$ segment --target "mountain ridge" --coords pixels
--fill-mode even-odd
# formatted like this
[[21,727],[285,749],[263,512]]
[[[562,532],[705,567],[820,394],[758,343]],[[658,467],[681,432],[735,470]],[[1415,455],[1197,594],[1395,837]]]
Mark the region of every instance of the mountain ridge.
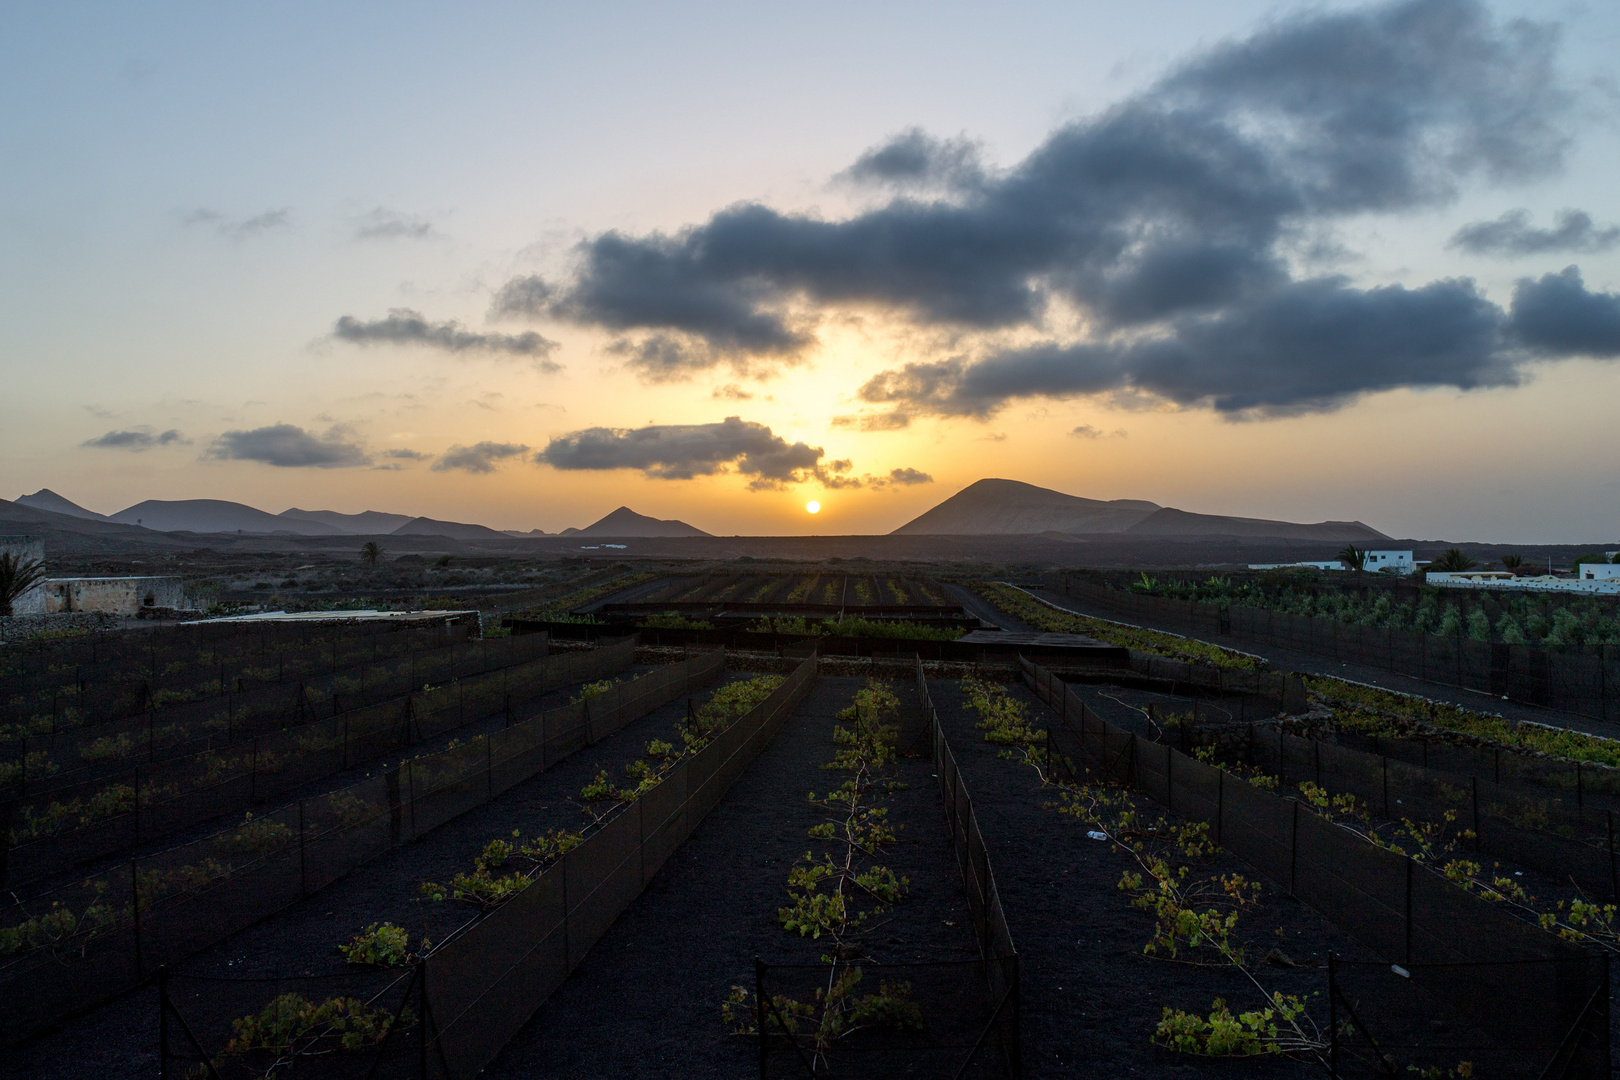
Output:
[[682,521],[674,519],[658,519],[637,513],[626,506],[622,506],[584,528],[572,528],[563,530],[559,535],[565,536],[614,537],[672,537],[695,536],[707,537],[713,535]]

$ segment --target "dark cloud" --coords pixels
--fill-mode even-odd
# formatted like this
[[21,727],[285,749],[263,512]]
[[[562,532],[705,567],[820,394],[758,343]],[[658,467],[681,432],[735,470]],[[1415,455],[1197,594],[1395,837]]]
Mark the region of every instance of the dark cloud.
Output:
[[931,483],[935,480],[930,474],[908,467],[892,469],[886,479],[889,484],[899,486],[911,486]]
[[530,448],[526,445],[483,441],[470,446],[453,445],[432,466],[432,471],[446,471],[457,470],[475,474],[487,474],[495,471],[497,462],[526,454]]
[[[679,233],[636,236],[611,231],[581,244],[577,272],[546,295],[546,313],[613,331],[644,378],[679,377],[721,362],[768,365],[793,359],[813,343],[818,315],[832,307],[871,310],[941,332],[962,354],[900,366],[869,380],[861,396],[886,410],[841,419],[860,428],[898,427],[920,411],[985,417],[1016,396],[1132,392],[1249,415],[1332,408],[1365,393],[1396,386],[1495,386],[1514,379],[1497,310],[1466,281],[1440,281],[1417,288],[1356,289],[1336,277],[1297,278],[1288,255],[1301,241],[1356,216],[1442,206],[1469,180],[1518,181],[1559,170],[1565,151],[1569,98],[1553,75],[1554,30],[1524,21],[1497,24],[1479,0],[1408,0],[1347,12],[1309,11],[1190,58],[1147,90],[1101,113],[1061,127],[1021,161],[992,175],[978,168],[971,144],[908,131],[861,157],[845,178],[912,188],[880,205],[839,221],[738,203]],[[1083,325],[1080,340],[1060,340],[1051,326]]]
[[283,208],[268,211],[243,219],[232,219],[212,210],[200,209],[187,214],[183,220],[186,225],[211,226],[219,235],[232,239],[239,240],[290,227],[290,209]]
[[1126,437],[1127,433],[1124,429],[1116,429],[1110,432],[1105,432],[1092,425],[1078,425],[1068,433],[1072,437],[1093,440],[1103,438],[1121,438]]
[[716,424],[652,425],[637,429],[590,428],[553,438],[534,460],[562,470],[638,469],[649,478],[679,480],[719,473],[731,468],[752,478],[749,487],[757,491],[805,481],[818,467],[825,451],[801,442],[789,443],[765,425],[731,416]]
[[1256,303],[1209,315],[1191,315],[1170,321],[1166,333],[1122,342],[1035,345],[998,351],[971,363],[957,360],[911,365],[872,377],[859,391],[865,401],[892,405],[903,415],[922,413],[986,417],[1012,399],[1039,396],[1060,398],[1117,391],[1143,392],[1182,405],[1207,405],[1226,413],[1280,414],[1333,408],[1356,395],[1401,386],[1453,386],[1465,388],[1513,383],[1516,377],[1502,342],[1501,312],[1465,280],[1436,282],[1418,289],[1391,286],[1368,290],[1353,289],[1338,278],[1298,282]]
[[514,335],[469,331],[454,321],[431,323],[413,309],[391,309],[386,318],[364,322],[348,315],[340,317],[334,327],[333,336],[342,340],[364,345],[380,343],[418,345],[455,353],[468,352],[484,352],[531,358],[544,370],[555,371],[561,368],[546,358],[558,345],[533,331]]
[[728,384],[712,389],[710,397],[715,400],[725,400],[744,401],[753,400],[756,395],[743,389],[735,384]]
[[510,280],[496,292],[492,300],[490,317],[541,317],[547,315],[555,290],[537,274]]
[[406,461],[416,461],[428,459],[432,455],[406,448],[396,448],[394,449],[386,449],[380,452],[380,456],[385,458]]
[[980,163],[978,144],[968,139],[940,140],[917,128],[911,128],[863,154],[839,178],[854,184],[923,189],[970,188],[984,181],[984,171]]
[[421,240],[434,239],[440,236],[429,221],[381,208],[377,208],[359,219],[355,225],[354,240]]
[[277,424],[255,429],[226,431],[209,446],[206,456],[214,459],[255,461],[279,467],[339,468],[368,465],[372,460],[361,446],[351,441],[347,430],[336,425],[323,436],[317,436],[295,425]]
[[1529,211],[1515,208],[1493,221],[1477,222],[1464,226],[1453,235],[1447,246],[1476,253],[1509,257],[1559,252],[1602,252],[1620,244],[1620,226],[1596,227],[1588,213],[1576,210],[1564,210],[1557,215],[1555,228],[1538,229],[1531,226]]
[[172,444],[188,444],[190,440],[185,439],[178,430],[170,429],[156,434],[144,427],[139,429],[110,431],[101,436],[87,441],[80,445],[87,447],[127,450],[140,453],[155,446],[164,446]]
[[1512,303],[1509,325],[1511,332],[1538,355],[1551,358],[1570,356],[1611,357],[1620,356],[1620,294],[1587,292],[1578,267],[1570,266],[1560,273],[1544,275],[1540,280],[1522,279],[1517,284]]

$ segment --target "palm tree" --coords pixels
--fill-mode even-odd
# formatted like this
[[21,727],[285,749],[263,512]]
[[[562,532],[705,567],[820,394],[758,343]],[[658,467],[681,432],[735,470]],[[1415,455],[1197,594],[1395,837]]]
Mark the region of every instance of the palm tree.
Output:
[[1452,548],[1447,550],[1429,565],[1429,570],[1449,572],[1459,572],[1471,569],[1476,565],[1474,560],[1468,557],[1459,548]]
[[1364,570],[1367,557],[1366,550],[1358,548],[1352,543],[1341,550],[1336,558],[1348,569],[1359,573]]
[[21,556],[6,553],[0,555],[0,616],[8,617],[13,615],[13,603],[45,578],[45,567],[37,560],[22,561]]
[[1520,570],[1525,565],[1525,561],[1522,555],[1514,554],[1508,554],[1501,557],[1501,561],[1503,568],[1517,575]]
[[383,548],[375,541],[367,541],[360,550],[361,563],[369,567],[376,567],[384,554]]

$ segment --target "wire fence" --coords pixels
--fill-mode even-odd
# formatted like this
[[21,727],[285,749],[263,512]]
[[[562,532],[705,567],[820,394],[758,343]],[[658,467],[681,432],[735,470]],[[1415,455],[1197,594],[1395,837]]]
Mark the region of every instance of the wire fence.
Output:
[[512,709],[563,685],[623,670],[633,659],[634,643],[632,639],[599,650],[536,659],[404,695],[370,706],[187,756],[133,768],[127,773],[0,804],[0,886],[15,887],[161,838],[224,815],[248,809],[391,752],[459,728],[504,710],[510,720]]
[[486,1066],[578,965],[587,952],[636,897],[768,744],[813,685],[817,659],[812,651],[766,700],[713,738],[702,750],[678,763],[657,786],[632,803],[511,900],[437,950],[426,964],[426,999],[438,1024],[430,1036],[429,1077],[470,1078]]
[[474,621],[452,623],[449,615],[427,626],[419,620],[403,625],[386,623],[310,624],[182,624],[175,628],[92,634],[86,645],[35,652],[14,646],[0,652],[0,671],[8,691],[0,703],[0,723],[34,733],[115,720],[157,705],[225,692],[230,685],[250,689],[465,640],[478,629]]
[[[1609,1077],[1609,1006],[1607,961],[1516,918],[1395,851],[1375,845],[1305,808],[1221,769],[1103,720],[1050,672],[1025,661],[1024,677],[1059,718],[1048,734],[1055,759],[1095,761],[1106,778],[1139,791],[1185,819],[1209,823],[1214,841],[1250,864],[1399,971],[1428,1010],[1424,1018],[1458,1029],[1478,1032],[1472,1047],[1490,1061],[1511,1045],[1514,1054],[1542,1063],[1536,1071],[1505,1070],[1503,1076]],[[1546,974],[1534,997],[1524,995],[1531,970]],[[1370,1026],[1367,1035],[1376,1041],[1381,1033]]]
[[149,697],[148,708],[117,720],[38,733],[10,741],[3,753],[18,764],[11,783],[0,788],[17,797],[74,787],[94,778],[129,770],[132,762],[151,763],[227,747],[257,734],[327,718],[416,691],[506,667],[549,654],[548,638],[473,640],[426,650],[408,650],[395,657],[239,692],[222,679],[220,693],[198,700],[156,708]]
[[1485,692],[1495,697],[1567,711],[1602,720],[1620,719],[1620,646],[1542,646],[1485,642],[1400,629],[1346,623],[1331,617],[1294,615],[1273,610],[1238,606],[1227,607],[1129,593],[1065,577],[1060,584],[1064,595],[1127,616],[1205,636],[1225,636],[1312,653],[1347,663],[1380,668],[1419,679]]
[[[724,655],[718,651],[655,671],[607,691],[440,752],[411,759],[349,787],[277,809],[196,842],[123,865],[5,909],[0,924],[0,1042],[14,1041],[67,1013],[126,990],[156,971],[312,894],[372,858],[417,837],[496,796],[656,708],[720,676]],[[574,675],[589,679],[623,660],[609,654],[596,668],[576,667]]]

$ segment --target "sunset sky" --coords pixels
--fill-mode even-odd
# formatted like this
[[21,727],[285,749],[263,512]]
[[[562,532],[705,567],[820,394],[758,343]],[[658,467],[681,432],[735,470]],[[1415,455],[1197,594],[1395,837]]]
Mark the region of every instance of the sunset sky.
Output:
[[1402,538],[1569,543],[1620,540],[1620,7],[1610,4],[1071,2],[1046,4],[0,5],[0,498],[47,487],[104,514],[145,499],[225,498],[269,509],[379,510],[548,532],[586,524],[621,504],[725,534],[886,532],[981,476],[1010,477],[1094,498],[1141,498],[1194,511],[1310,521],[1353,517]]

